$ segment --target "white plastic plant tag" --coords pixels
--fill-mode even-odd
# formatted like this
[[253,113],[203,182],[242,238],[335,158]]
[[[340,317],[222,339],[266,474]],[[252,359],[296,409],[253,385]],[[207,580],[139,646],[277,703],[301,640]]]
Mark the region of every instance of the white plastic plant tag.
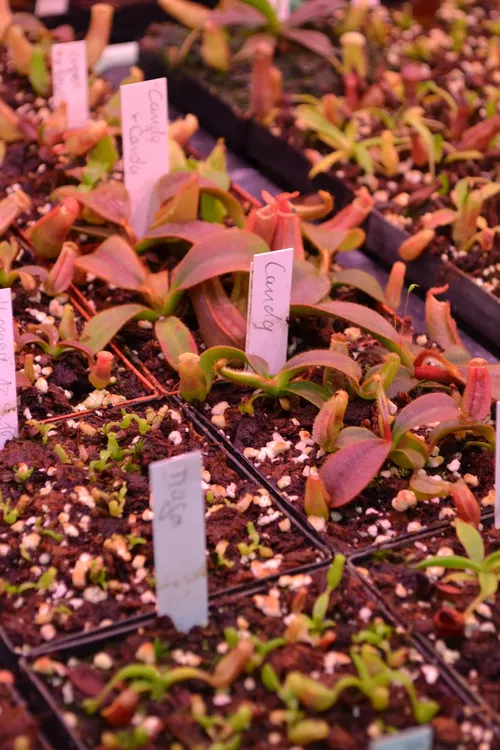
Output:
[[157,605],[157,614],[170,616],[176,628],[184,632],[196,625],[206,625],[208,618],[208,587],[207,583],[204,502],[202,487],[202,453],[196,451],[150,464],[149,471],[153,510],[153,536]]
[[495,452],[495,528],[500,529],[500,448],[498,438],[500,414],[500,401],[496,401],[496,432],[497,436]]
[[369,750],[432,750],[433,742],[433,728],[427,725],[421,727],[413,728],[375,740],[370,743]]
[[120,87],[122,126],[124,177],[131,203],[131,225],[139,239],[144,236],[159,205],[155,189],[160,178],[168,172],[169,166],[168,139],[168,117],[167,84],[166,77],[137,83],[125,85]]
[[69,9],[69,0],[36,0],[35,9],[35,15],[41,17],[60,15],[67,13]]
[[250,289],[247,314],[246,354],[257,355],[268,362],[270,375],[274,375],[283,367],[287,358],[288,332],[288,321],[290,306],[294,249],[289,248],[279,251],[254,255],[250,276]]
[[51,51],[53,89],[54,95],[54,102],[56,106],[62,102],[66,102],[67,125],[68,129],[79,128],[83,127],[87,124],[89,115],[88,96],[88,71],[86,57],[86,41],[77,41],[75,42],[59,43],[52,46]]
[[280,21],[285,21],[289,18],[290,14],[290,0],[270,0],[270,3],[277,14]]
[[4,447],[6,441],[18,436],[18,421],[16,387],[16,377],[14,351],[12,303],[11,289],[0,289],[0,450]]

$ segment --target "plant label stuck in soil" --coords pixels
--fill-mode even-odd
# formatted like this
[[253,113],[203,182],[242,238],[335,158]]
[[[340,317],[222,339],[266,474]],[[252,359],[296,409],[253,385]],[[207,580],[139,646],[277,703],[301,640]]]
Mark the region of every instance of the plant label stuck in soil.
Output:
[[410,729],[372,741],[368,750],[432,750],[433,744],[433,729],[429,725]]
[[259,356],[267,362],[270,374],[274,375],[282,368],[287,358],[288,331],[294,250],[291,248],[269,253],[255,255],[251,267],[247,322],[246,353]]
[[277,14],[280,21],[285,21],[289,19],[290,13],[290,0],[271,0],[271,4]]
[[18,424],[14,349],[12,299],[10,289],[0,289],[0,450],[4,447],[6,441],[18,436]]
[[55,107],[62,102],[66,102],[67,127],[70,129],[83,127],[87,124],[89,115],[88,100],[88,73],[86,55],[86,41],[77,41],[75,42],[59,43],[52,46],[51,51],[53,89]]
[[67,13],[69,8],[69,0],[36,0],[35,9],[35,14],[40,17],[60,15]]
[[131,225],[139,238],[144,236],[152,218],[159,205],[156,199],[155,188],[160,178],[167,173],[169,168],[167,82],[165,77],[137,83],[120,86],[121,106],[124,174],[125,184],[129,194],[131,203]]
[[195,625],[206,625],[208,618],[208,590],[206,566],[206,548],[204,502],[202,487],[202,455],[199,450],[152,463],[149,468],[150,483],[153,501],[153,531],[157,610],[158,614],[170,616],[176,628],[185,632]]
[[500,401],[496,401],[496,427],[497,435],[495,451],[495,528],[500,528],[500,449],[498,437],[498,428],[500,416]]

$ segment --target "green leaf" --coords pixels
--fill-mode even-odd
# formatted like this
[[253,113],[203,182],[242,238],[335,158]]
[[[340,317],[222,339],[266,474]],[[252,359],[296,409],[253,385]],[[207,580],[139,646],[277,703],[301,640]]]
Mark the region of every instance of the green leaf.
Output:
[[276,33],[280,30],[281,25],[275,10],[267,0],[243,0],[243,2],[259,11],[267,20],[270,30]]
[[349,426],[344,428],[337,437],[336,446],[339,450],[359,442],[369,440],[375,440],[379,438],[369,429],[362,427]]
[[490,572],[496,569],[500,564],[500,550],[495,551],[497,552],[492,553],[485,559],[483,564],[483,568],[486,572]]
[[496,574],[488,572],[481,572],[478,576],[478,580],[480,587],[481,596],[483,600],[484,600],[495,595],[498,589],[499,582]]
[[336,554],[327,572],[327,585],[330,591],[331,592],[335,591],[340,584],[345,566],[346,559],[344,555],[339,553],[340,554]]
[[332,277],[332,284],[340,286],[343,285],[354,287],[364,292],[371,297],[382,304],[386,302],[385,295],[380,283],[370,274],[360,269],[352,268],[335,273]]
[[329,392],[322,386],[318,384],[303,380],[298,380],[287,384],[287,385],[282,391],[282,393],[301,397],[319,408],[329,399]]
[[222,189],[217,184],[209,185],[202,184],[201,185],[201,191],[202,197],[210,197],[217,201],[223,206],[227,213],[231,218],[235,226],[242,229],[245,225],[245,215],[242,205],[238,199],[230,193]]
[[[350,153],[348,149],[338,149],[320,159],[311,169],[308,176],[312,179],[322,172],[327,172],[337,163],[341,161],[346,160],[349,158]],[[322,137],[320,133],[317,133],[318,137]],[[325,141],[325,138],[321,139]]]
[[477,563],[481,563],[484,559],[485,552],[482,538],[478,530],[470,524],[463,521],[458,517],[456,520],[456,533],[459,540],[466,551],[470,559]]
[[434,556],[426,559],[417,564],[414,568],[421,569],[426,569],[430,567],[440,567],[458,570],[471,570],[477,573],[481,572],[481,566],[477,563],[464,557],[458,556]]
[[321,350],[310,350],[297,355],[288,360],[282,369],[280,373],[286,373],[289,378],[305,369],[316,366],[332,368],[341,372],[358,383],[363,373],[360,367],[354,360],[347,356],[335,351],[325,349]]
[[179,355],[188,352],[197,354],[198,350],[194,338],[189,330],[181,320],[174,316],[171,316],[163,320],[158,320],[155,324],[155,332],[159,343],[166,360],[171,367],[178,369],[178,361]]
[[321,468],[320,476],[324,483],[331,500],[330,507],[336,508],[345,505],[355,498],[369,483],[378,473],[388,456],[391,448],[391,444],[381,438],[374,438],[353,443],[330,456]]
[[37,45],[33,47],[33,49],[30,63],[29,74],[29,80],[34,90],[41,96],[48,96],[50,89],[50,79],[46,63],[44,50],[41,46]]
[[442,393],[430,393],[416,399],[401,410],[395,420],[392,431],[394,444],[397,445],[405,433],[413,429],[418,426],[423,426],[443,420],[458,418],[460,411],[456,401],[449,395]]
[[269,251],[268,245],[256,235],[238,228],[219,230],[194,245],[176,268],[173,275],[172,288],[186,289],[216,276],[237,271],[249,271],[254,255]]
[[200,357],[199,366],[205,375],[210,387],[214,377],[214,367],[217,362],[221,360],[226,360],[228,364],[236,362],[247,364],[248,360],[244,351],[230,346],[216,346],[208,349],[203,352]]
[[144,315],[144,318],[149,319],[153,313],[151,309],[138,304],[126,304],[103,311],[99,313],[92,318],[85,324],[80,341],[91,349],[94,354],[102,350],[113,338],[120,329],[135,318]]
[[306,301],[294,301],[290,311],[294,315],[305,316],[309,315],[316,316],[326,316],[337,317],[363,329],[382,343],[389,351],[393,351],[400,355],[402,364],[413,370],[413,356],[403,343],[399,334],[388,321],[375,311],[356,303],[337,301],[328,301],[320,304],[312,305]]
[[83,177],[82,182],[86,185],[92,187],[108,173],[111,174],[119,156],[113,138],[107,133],[96,145],[91,151],[88,157],[86,166],[83,171]]
[[354,152],[355,158],[361,168],[364,170],[365,174],[372,174],[374,170],[374,163],[370,153],[368,149],[360,143],[356,143],[354,147]]

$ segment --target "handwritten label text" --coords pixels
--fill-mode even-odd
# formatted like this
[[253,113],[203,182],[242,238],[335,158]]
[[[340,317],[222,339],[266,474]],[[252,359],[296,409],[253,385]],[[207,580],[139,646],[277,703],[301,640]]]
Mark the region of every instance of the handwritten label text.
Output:
[[13,323],[11,289],[0,289],[0,450],[8,440],[18,436],[18,423],[16,389],[16,377],[14,353]]
[[75,42],[61,43],[53,45],[51,50],[52,60],[52,76],[55,106],[65,101],[66,105],[67,125],[68,129],[84,127],[88,120],[88,81],[86,55],[86,44],[84,40]]
[[35,15],[42,17],[61,15],[67,13],[69,8],[69,0],[36,0],[35,9]]
[[268,362],[270,375],[277,373],[287,360],[288,329],[293,263],[293,247],[270,253],[258,254],[254,256],[250,278],[250,291],[247,318],[247,330],[246,353],[260,356]]
[[158,180],[168,172],[169,165],[168,154],[168,126],[167,83],[165,78],[161,78],[134,84],[129,84],[121,87],[122,136],[123,140],[125,184],[129,193],[132,211],[131,224],[138,237],[143,237],[158,206],[155,190]]
[[152,463],[149,468],[151,490],[153,499],[153,530],[157,607],[158,615],[169,615],[177,628],[186,631],[195,625],[204,625],[208,617],[208,596],[205,551],[206,547],[203,492],[201,486],[202,456],[199,451]]

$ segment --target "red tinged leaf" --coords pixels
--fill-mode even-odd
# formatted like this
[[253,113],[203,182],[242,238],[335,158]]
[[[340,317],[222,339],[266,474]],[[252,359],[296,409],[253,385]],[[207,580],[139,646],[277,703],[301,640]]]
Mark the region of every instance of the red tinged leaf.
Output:
[[445,351],[457,345],[463,347],[458,331],[456,323],[451,314],[451,307],[449,302],[440,301],[436,299],[436,295],[448,291],[448,285],[430,288],[427,293],[425,307],[425,314],[427,331],[429,338],[439,344]]
[[212,279],[194,287],[190,292],[190,296],[197,318],[201,335],[206,346],[210,347],[224,345],[244,348],[246,333],[246,319],[226,294],[219,279]]
[[330,507],[335,508],[343,506],[353,500],[369,483],[378,473],[388,456],[391,449],[391,444],[380,438],[374,438],[353,443],[335,453],[327,459],[320,471],[320,476],[330,497]]
[[393,426],[392,432],[394,444],[397,445],[405,433],[419,426],[425,426],[434,423],[449,420],[458,419],[460,415],[460,411],[456,401],[449,395],[442,393],[430,393],[422,396],[416,399],[401,410],[397,416]]
[[71,197],[78,201],[81,205],[88,209],[102,219],[121,226],[127,226],[130,216],[130,200],[126,189],[123,183],[114,181],[110,181],[99,185],[90,192],[82,192],[75,186],[66,186],[59,188],[54,191],[53,196],[62,199],[67,197]]
[[320,31],[305,29],[292,28],[288,26],[283,27],[282,36],[286,39],[299,45],[312,52],[316,55],[325,59],[329,62],[335,57],[335,49],[327,35]]
[[293,12],[287,20],[286,27],[295,26],[301,26],[311,21],[316,21],[323,18],[333,18],[334,13],[338,8],[342,7],[342,3],[337,0],[308,0],[308,2],[304,3]]
[[147,277],[147,269],[137,255],[133,248],[120,235],[113,235],[104,241],[93,253],[77,259],[76,264],[77,268],[96,276],[123,289],[138,290],[144,285]]
[[461,150],[465,150],[476,149],[483,152],[486,151],[488,145],[497,134],[500,133],[500,113],[497,113],[466,130],[463,134],[458,147]]
[[155,332],[165,358],[169,365],[175,369],[179,368],[179,355],[186,353],[190,353],[197,354],[197,346],[193,336],[189,330],[182,321],[172,315],[166,319],[157,321],[155,325]]
[[455,484],[450,485],[450,492],[459,518],[466,523],[478,528],[481,518],[481,510],[477,500],[463,479],[459,479]]
[[462,400],[462,413],[465,420],[476,422],[480,422],[490,416],[492,396],[491,378],[486,361],[480,358],[474,358],[468,364],[468,371],[466,384]]
[[465,618],[464,614],[455,609],[448,607],[443,607],[436,612],[433,619],[434,624],[437,634],[441,637],[449,638],[463,635],[465,624]]
[[325,275],[321,274],[313,264],[306,261],[300,261],[293,264],[292,278],[291,301],[292,305],[297,300],[307,300],[311,304],[315,304],[325,297],[329,292],[331,284],[329,280]]
[[277,222],[277,215],[273,205],[266,205],[259,208],[253,208],[248,217],[246,222],[245,229],[261,237],[270,247],[272,242]]
[[67,197],[61,204],[57,206],[31,226],[27,232],[27,236],[32,242],[37,255],[49,259],[57,258],[62,248],[69,230],[80,213],[80,208],[78,202],[71,197]]
[[240,271],[249,271],[254,255],[269,250],[267,244],[257,236],[238,228],[220,230],[195,244],[176,268],[172,280],[172,288],[187,289],[219,275]]
[[103,349],[107,345],[120,329],[136,317],[141,317],[144,319],[154,319],[154,313],[148,308],[138,304],[126,304],[100,312],[92,318],[86,323],[81,336],[81,342],[89,347],[94,354]]
[[149,229],[143,239],[136,245],[136,249],[139,253],[152,246],[157,246],[163,242],[176,241],[184,241],[193,244],[204,239],[214,233],[220,231],[220,226],[216,224],[197,220],[192,222],[163,224],[152,229]]
[[384,292],[377,279],[369,273],[357,268],[350,268],[334,273],[332,277],[332,284],[335,286],[350,286],[358,289],[364,292],[378,302],[386,304],[386,297]]
[[344,208],[331,219],[321,225],[323,229],[333,229],[337,230],[346,229],[351,229],[360,226],[370,214],[374,205],[374,201],[368,192],[366,188],[361,188],[358,192],[351,205]]
[[307,517],[312,516],[322,517],[327,522],[329,518],[329,497],[323,482],[319,476],[311,474],[307,477],[304,498],[304,510]]

